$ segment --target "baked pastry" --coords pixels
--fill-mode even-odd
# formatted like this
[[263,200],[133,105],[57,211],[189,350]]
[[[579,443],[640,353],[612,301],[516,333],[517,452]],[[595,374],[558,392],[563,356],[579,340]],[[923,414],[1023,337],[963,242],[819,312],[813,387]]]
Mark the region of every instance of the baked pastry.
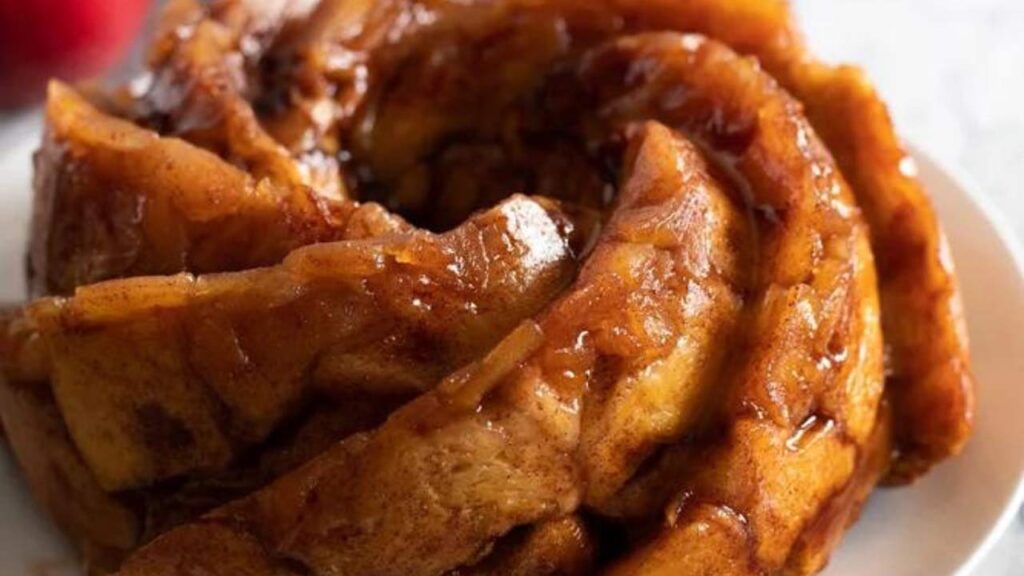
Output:
[[[823,65],[807,53],[784,2],[756,0],[216,1],[208,5],[179,0],[167,7],[144,78],[121,92],[83,96],[60,84],[51,87],[46,138],[37,159],[37,200],[30,264],[38,299],[13,319],[4,347],[9,373],[0,409],[27,478],[97,568],[127,575],[244,574],[814,574],[878,481],[907,482],[961,449],[970,432],[973,390],[956,284],[939,226],[877,95],[857,70]],[[91,524],[71,507],[92,502],[123,520],[116,526]],[[53,495],[57,472],[79,478],[65,503]],[[26,382],[31,380],[40,418],[22,419]],[[30,454],[53,454],[49,467]]]

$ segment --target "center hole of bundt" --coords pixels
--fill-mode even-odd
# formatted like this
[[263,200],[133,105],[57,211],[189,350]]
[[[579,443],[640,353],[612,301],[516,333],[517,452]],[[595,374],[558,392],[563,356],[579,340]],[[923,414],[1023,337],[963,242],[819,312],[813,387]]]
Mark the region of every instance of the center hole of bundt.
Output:
[[[588,154],[582,145],[562,135],[516,135],[515,139],[500,140],[477,134],[452,136],[414,163],[396,172],[382,174],[365,164],[344,170],[349,179],[347,186],[360,200],[380,203],[417,226],[439,232],[450,230],[465,220],[473,213],[493,206],[514,193],[544,196],[571,204],[600,209],[613,197],[614,179],[609,162],[604,162],[600,155]],[[358,158],[350,161],[358,165]]]
[[587,138],[584,127],[595,112],[587,104],[575,70],[579,54],[567,37],[567,32],[543,20],[524,18],[498,21],[488,33],[440,35],[414,52],[370,68],[371,86],[342,139],[345,185],[360,200],[378,202],[421,227],[437,231],[452,229],[475,211],[490,207],[512,194],[539,195],[591,208],[603,208],[614,194],[615,170],[621,160],[621,147],[613,152]]

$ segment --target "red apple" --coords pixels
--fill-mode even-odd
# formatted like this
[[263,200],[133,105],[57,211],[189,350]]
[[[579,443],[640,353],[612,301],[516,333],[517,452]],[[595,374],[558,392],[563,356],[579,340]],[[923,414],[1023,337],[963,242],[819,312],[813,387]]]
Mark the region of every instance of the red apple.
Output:
[[47,80],[52,77],[73,80],[100,74],[116,62],[137,34],[150,4],[150,0],[0,0],[0,107],[9,107],[28,103],[42,97]]

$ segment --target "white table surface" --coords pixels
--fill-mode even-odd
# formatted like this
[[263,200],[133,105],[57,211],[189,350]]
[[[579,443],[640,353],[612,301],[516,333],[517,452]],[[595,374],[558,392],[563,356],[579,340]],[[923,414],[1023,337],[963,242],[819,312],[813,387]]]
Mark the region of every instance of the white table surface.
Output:
[[[802,20],[804,31],[818,54],[830,60],[858,64],[866,68],[888,102],[901,134],[945,165],[957,168],[991,199],[1020,239],[1024,241],[1024,0],[793,0]],[[1024,509],[994,551],[972,576],[1024,576]],[[0,115],[0,147],[38,128],[37,114]]]

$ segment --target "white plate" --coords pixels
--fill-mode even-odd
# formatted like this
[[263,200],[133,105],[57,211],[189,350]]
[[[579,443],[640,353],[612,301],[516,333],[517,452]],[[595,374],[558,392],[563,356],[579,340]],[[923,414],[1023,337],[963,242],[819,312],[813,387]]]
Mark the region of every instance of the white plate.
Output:
[[[920,174],[928,187],[949,234],[965,298],[975,370],[980,387],[976,431],[966,452],[909,488],[876,491],[862,517],[844,539],[825,576],[861,576],[868,574],[892,576],[966,576],[987,552],[1009,522],[1024,496],[1024,387],[1019,383],[1024,371],[1024,263],[1021,250],[1015,249],[1009,233],[975,192],[918,153]],[[75,575],[74,558],[52,528],[37,514],[8,457],[0,457],[0,574]],[[0,153],[0,300],[18,299],[23,295],[22,262],[30,199],[30,153],[38,136],[31,133]]]

